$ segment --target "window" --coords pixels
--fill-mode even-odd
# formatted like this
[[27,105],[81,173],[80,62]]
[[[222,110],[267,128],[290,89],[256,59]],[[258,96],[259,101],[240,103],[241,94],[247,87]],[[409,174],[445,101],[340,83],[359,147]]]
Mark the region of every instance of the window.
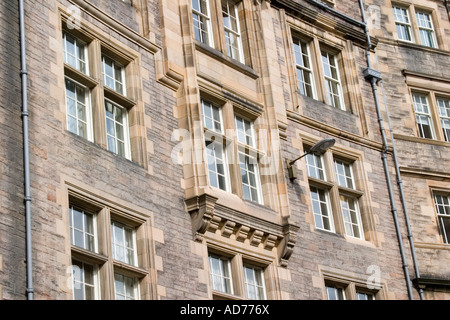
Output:
[[226,171],[227,171],[227,165],[223,148],[223,144],[213,142],[208,144],[206,148],[208,168],[209,172],[209,180],[211,186],[226,191],[228,190],[228,179]]
[[346,163],[343,162],[339,160],[334,161],[335,165],[336,175],[338,184],[343,187],[350,188],[354,188],[352,169],[350,164]]
[[239,155],[239,160],[244,196],[245,199],[260,203],[262,198],[261,193],[261,185],[258,167],[257,154],[250,149],[255,147],[255,142],[252,122],[248,120],[236,115],[235,118]]
[[327,300],[345,300],[345,294],[343,289],[335,286],[326,286],[326,290]]
[[87,47],[85,43],[79,40],[67,33],[63,31],[63,46],[64,62],[67,64],[83,73],[88,74],[87,61]]
[[116,273],[115,272],[114,276],[115,300],[136,300],[138,297],[138,292],[139,288],[138,287],[136,278],[132,278]]
[[74,300],[94,300],[98,299],[98,289],[97,268],[92,265],[80,261],[74,260],[72,261],[73,281],[73,290]]
[[411,25],[408,10],[404,8],[400,7],[393,7],[394,17],[395,22],[397,30],[397,34],[399,39],[405,41],[412,41]]
[[193,19],[194,25],[194,31],[195,39],[209,46],[213,46],[212,38],[211,21],[209,10],[209,0],[192,0]]
[[334,231],[332,217],[329,206],[329,196],[327,191],[310,185],[310,193],[312,204],[315,224],[316,228],[330,231]]
[[113,221],[111,224],[112,247],[113,257],[115,259],[127,263],[131,265],[136,265],[136,254],[135,231],[131,228],[127,227],[120,223]]
[[[122,207],[118,208],[113,204],[96,198],[90,199],[80,196],[74,191],[70,190],[68,213],[72,261],[73,282],[73,298],[77,300],[92,299],[140,299],[141,294],[146,295],[150,294],[149,287],[154,280],[148,270],[151,265],[150,252],[142,249],[147,247],[146,242],[150,239],[147,231],[149,222],[141,216],[137,216],[134,211],[124,211]],[[138,240],[143,245],[137,246]]]
[[[328,190],[322,187],[318,187],[314,185],[310,185],[310,193],[315,224],[316,228],[321,230],[334,231],[333,221],[331,213],[330,205],[329,194]],[[306,157],[306,164],[308,177],[316,179],[326,181],[325,173],[323,165],[323,158],[314,154],[308,154]]]
[[204,126],[207,128],[220,133],[223,133],[222,117],[220,108],[214,105],[210,102],[205,100],[202,100],[202,104],[203,118]]
[[428,100],[426,95],[417,93],[413,93],[413,100],[416,117],[417,124],[419,129],[419,133],[420,137],[425,138],[434,139],[432,120],[428,104]]
[[450,99],[440,98],[442,97],[437,97],[436,100],[438,108],[438,111],[442,128],[444,139],[445,141],[450,142]]
[[371,300],[382,299],[383,295],[383,290],[381,285],[376,288],[368,288],[366,281],[364,276],[358,277],[342,275],[325,275],[325,298],[328,300]]
[[311,153],[306,156],[306,160],[307,172],[308,176],[314,178],[318,179],[325,180],[325,172],[323,166],[323,162],[322,157],[321,157]]
[[89,251],[96,252],[96,237],[95,216],[91,213],[86,212],[85,210],[70,206],[69,211],[70,234],[71,238],[71,244]]
[[336,43],[331,45],[319,36],[319,30],[316,35],[309,30],[301,33],[293,30],[292,41],[292,61],[295,66],[295,74],[294,79],[296,76],[295,91],[302,96],[306,96],[325,103],[328,105],[341,110],[350,110],[352,106],[356,106],[357,104],[352,97],[344,92],[349,91],[352,85],[351,81],[343,82],[345,78],[345,71],[356,67],[347,60],[343,58],[346,54],[351,55],[350,49],[346,43]]
[[107,149],[112,152],[124,157],[129,158],[130,156],[130,149],[129,140],[128,119],[127,110],[116,104],[108,100],[105,100],[106,131],[107,137]]
[[234,0],[222,0],[222,14],[224,26],[226,48],[227,50],[227,54],[229,57],[242,62],[242,55],[243,57],[242,48],[241,33],[239,23],[238,9],[236,4]]
[[[234,60],[244,63],[244,54],[241,30],[240,12],[243,15],[242,1],[226,0],[192,0],[193,31],[195,40],[212,48],[222,51],[224,55]],[[222,31],[218,27],[223,25]]]
[[437,214],[438,217],[438,221],[442,237],[444,243],[450,244],[450,199],[448,195],[444,194],[434,193],[434,201]]
[[[340,190],[340,201],[341,209],[343,216],[344,226],[346,235],[358,238],[362,238],[363,234],[362,229],[362,223],[360,214],[359,209],[358,201],[356,197],[348,194],[344,194]],[[353,175],[352,165],[335,159],[335,168],[338,185],[349,189],[355,189],[355,185]]]
[[124,68],[112,59],[106,56],[102,56],[102,70],[104,85],[109,88],[114,90],[121,94],[125,94],[124,75]]
[[230,263],[229,259],[218,256],[210,255],[209,258],[210,273],[212,288],[213,290],[225,293],[232,294],[233,292],[231,277]]
[[430,13],[416,11],[416,16],[421,42],[422,45],[430,47],[435,48],[437,47],[433,24]]
[[[331,151],[327,151],[324,155],[307,154],[305,163],[308,178],[312,212],[316,229],[339,233],[354,238],[365,239],[363,224],[363,219],[360,207],[360,199],[363,198],[364,194],[360,187],[360,183],[356,183],[354,168],[359,162],[355,159],[347,159],[341,158],[337,152]],[[366,216],[366,224],[370,225],[370,217]],[[304,146],[305,153],[309,150],[309,146]],[[337,227],[341,225],[343,226],[342,231]]]
[[324,74],[325,77],[326,91],[328,99],[328,104],[339,109],[345,109],[342,99],[342,89],[339,74],[336,56],[326,51],[322,50],[322,58]]
[[315,98],[314,80],[313,77],[312,66],[309,49],[309,44],[304,41],[294,37],[293,42],[295,60],[296,64],[298,85],[301,94],[310,97]]
[[89,100],[89,90],[84,86],[79,84],[68,78],[66,78],[65,82],[67,125],[67,130],[84,138],[92,141],[91,110]]
[[238,142],[247,145],[251,147],[255,147],[255,142],[252,122],[239,116],[235,116],[237,134]]
[[[244,199],[261,204],[263,204],[263,199],[262,188],[259,169],[259,161],[260,153],[256,147],[256,138],[252,120],[234,113],[227,107],[219,106],[220,102],[214,103],[203,98],[201,98],[201,105],[203,124],[205,134],[205,139],[206,159],[208,170],[209,186],[223,190],[236,193]],[[231,172],[239,172],[240,181],[230,181]],[[230,119],[232,115],[234,118],[234,123],[230,122],[224,122],[224,118]],[[232,131],[234,135],[225,136],[225,127],[228,133]],[[225,111],[230,114],[226,117],[221,114]]]
[[419,9],[412,5],[401,4],[403,5],[393,5],[393,14],[397,32],[397,36],[400,41],[404,41],[412,43],[416,43],[431,48],[438,48],[437,38],[432,16],[432,10]]
[[429,91],[421,89],[413,89],[411,93],[413,107],[416,120],[417,129],[417,133],[420,138],[432,139],[450,142],[450,98],[441,92]]
[[267,267],[254,264],[252,260],[238,253],[229,253],[223,255],[215,251],[208,254],[210,279],[214,298],[219,299],[230,299],[243,298],[253,300],[265,300],[267,297],[265,286],[265,271]]
[[220,134],[219,139],[213,134],[210,140],[207,138],[206,145],[206,153],[209,176],[209,181],[211,186],[225,191],[229,191],[228,172],[228,165],[223,141],[224,141],[221,108],[206,100],[202,99],[203,123],[205,129],[214,131]]
[[265,292],[263,274],[263,270],[260,268],[244,265],[245,284],[246,298],[253,300],[265,300]]
[[362,292],[356,292],[357,300],[375,300],[374,294]]
[[[130,139],[130,130],[140,133],[139,125],[140,121],[135,121],[132,126],[128,121],[129,114],[135,119],[140,119],[144,117],[143,105],[136,102],[135,98],[140,96],[138,86],[134,86],[127,93],[127,76],[132,76],[135,61],[131,60],[129,50],[122,50],[129,53],[125,56],[112,50],[109,46],[122,47],[111,39],[111,43],[104,43],[92,38],[91,33],[81,29],[74,29],[69,31],[63,31],[62,40],[64,59],[65,92],[66,106],[66,129],[70,132],[127,159],[137,161],[144,166],[148,163],[145,161],[146,153],[133,154],[131,150],[145,150],[145,141],[141,139]],[[89,75],[91,75],[102,74],[102,82]],[[65,25],[63,20],[63,29]]]

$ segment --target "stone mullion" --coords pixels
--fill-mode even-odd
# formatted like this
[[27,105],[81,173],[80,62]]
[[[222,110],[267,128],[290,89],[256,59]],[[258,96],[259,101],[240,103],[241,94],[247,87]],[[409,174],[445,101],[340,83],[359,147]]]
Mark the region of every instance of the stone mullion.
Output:
[[313,73],[315,69],[314,77],[316,88],[317,100],[328,104],[328,98],[326,92],[325,78],[323,68],[321,57],[321,49],[319,41],[317,38],[313,38],[313,40],[310,44],[310,48],[311,52],[310,53],[313,66]]
[[330,202],[331,212],[330,212],[333,216],[335,232],[339,234],[345,234],[345,228],[343,220],[341,207],[340,204],[340,194],[335,171],[334,164],[334,160],[332,152],[326,152],[323,157],[324,157],[324,165],[326,169],[327,177],[327,181],[332,183],[333,185],[329,191]]
[[100,284],[101,296],[103,300],[115,300],[114,287],[114,271],[112,251],[111,230],[111,217],[109,208],[104,208],[101,212],[99,218],[98,229],[99,235],[99,240],[101,240],[102,252],[108,259],[100,268]]
[[433,129],[435,133],[435,138],[438,140],[445,141],[445,137],[442,128],[440,117],[439,115],[435,92],[431,91],[428,95],[428,101],[430,114],[433,126]]
[[227,53],[224,25],[222,15],[222,11],[221,0],[210,0],[211,14],[211,19],[212,31],[214,39],[214,43],[215,49],[220,50],[226,57]]
[[107,148],[106,135],[105,109],[104,104],[103,79],[102,77],[101,44],[99,40],[94,39],[88,49],[89,53],[89,60],[90,66],[91,76],[98,81],[99,85],[95,86],[91,91],[92,107],[93,124],[94,138],[94,142],[103,148]]

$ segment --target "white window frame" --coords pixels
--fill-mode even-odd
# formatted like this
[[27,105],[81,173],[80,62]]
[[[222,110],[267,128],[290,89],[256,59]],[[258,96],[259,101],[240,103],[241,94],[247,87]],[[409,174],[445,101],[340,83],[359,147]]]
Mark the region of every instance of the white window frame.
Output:
[[[139,281],[137,278],[131,277],[126,276],[120,273],[115,272],[114,275],[114,288],[115,300],[136,300],[140,300],[140,288]],[[121,281],[123,284],[125,290],[125,294],[118,294],[116,282],[119,281],[116,277],[122,277],[123,281]],[[128,291],[126,287],[127,285],[127,281],[126,283],[127,278],[133,282],[133,286],[134,286],[133,290],[134,298],[130,299],[132,297],[127,294]],[[117,295],[123,296],[126,299],[117,299]]]
[[[326,181],[327,177],[326,175],[326,171],[324,167],[323,157],[315,154],[310,153],[306,155],[306,161],[305,161],[307,169],[307,173],[308,177],[309,177]],[[323,177],[320,177],[320,172],[322,173]]]
[[[125,67],[113,59],[108,56],[104,54],[102,54],[102,74],[103,86],[112,90],[124,96],[126,96],[126,82]],[[106,69],[105,67],[106,63],[106,59],[110,60],[112,64],[113,73],[113,77],[110,77],[112,76],[106,74]],[[120,69],[121,81],[119,81],[116,77],[116,68]],[[106,80],[107,78],[111,79],[113,83],[113,87],[112,87],[108,85]],[[122,87],[122,90],[120,90],[116,87],[119,83]]]
[[[435,127],[433,121],[430,107],[429,98],[427,94],[416,92],[412,92],[412,96],[414,109],[419,136],[423,138],[436,139]],[[429,122],[431,137],[425,137],[425,136],[422,124],[418,119],[427,119]],[[423,108],[425,105],[428,111],[424,113]],[[426,102],[424,105],[422,98],[424,98]],[[417,99],[421,99],[418,103]],[[421,109],[418,108],[421,107]]]
[[[338,286],[332,285],[327,285],[325,286],[326,290],[326,294],[327,300],[346,300],[345,291],[344,289]],[[330,299],[330,291],[333,290],[336,297],[340,297],[343,299]]]
[[[433,21],[431,14],[427,12],[419,10],[416,10],[416,17],[419,33],[421,44],[425,46],[433,48],[437,48],[437,41],[434,28]],[[429,39],[432,43],[429,45],[424,43],[424,40],[422,36],[422,31],[427,32],[425,33],[429,34]],[[429,26],[425,26],[421,25],[421,21],[425,21],[429,23]],[[429,18],[426,20],[422,19],[423,16],[427,16]]]
[[[414,36],[412,28],[411,20],[410,15],[408,8],[403,7],[399,6],[393,6],[393,14],[397,32],[398,39],[401,41],[410,42],[414,42]],[[409,34],[410,39],[404,39],[401,37],[401,33],[399,33],[399,27],[404,27],[407,31]],[[399,20],[398,11],[401,11],[401,20]],[[405,16],[407,20],[407,21],[404,20]]]
[[[339,201],[344,223],[344,230],[346,235],[352,237],[360,239],[364,239],[364,231],[362,223],[362,219],[360,211],[358,198],[354,196],[350,196],[343,194],[340,191],[339,197]],[[336,179],[338,186],[350,189],[356,190],[356,187],[353,170],[353,165],[345,161],[338,159],[333,159],[335,169]],[[353,201],[354,209],[351,209],[349,201]],[[355,229],[356,227],[359,234],[359,236],[355,236]],[[342,184],[340,178],[344,178],[345,184]],[[340,172],[339,168],[343,168],[343,174]],[[348,227],[351,227],[350,232]]]
[[[256,140],[253,122],[248,119],[237,114],[235,114],[235,125],[238,144],[238,156],[239,168],[241,175],[241,180],[243,189],[248,188],[250,193],[248,198],[245,195],[245,190],[243,195],[245,199],[261,204],[263,203],[263,198],[261,180],[259,169],[258,154],[254,148],[256,147]],[[254,184],[251,183],[250,174],[255,175]],[[247,178],[247,182],[244,182],[243,177],[243,170],[246,174]],[[251,189],[256,190],[256,200],[252,194]],[[249,164],[253,164],[254,171],[249,170]],[[239,123],[241,123],[244,130],[239,129]],[[240,140],[243,135],[245,137],[245,141]],[[245,129],[247,125],[249,129]],[[244,161],[241,161],[243,157]]]
[[[89,59],[88,55],[87,44],[67,32],[63,31],[63,53],[64,63],[89,76]],[[74,56],[67,51],[67,37],[71,37],[74,41],[74,44],[76,51]],[[76,62],[75,65],[69,63],[69,61],[67,57],[68,55],[73,56]],[[85,59],[84,61],[79,55],[79,49],[81,46]],[[81,67],[81,63],[85,64],[84,65],[84,72]]]
[[[256,146],[255,132],[254,130],[253,121],[248,120],[248,119],[236,114],[235,117],[236,135],[239,143],[250,146],[250,147],[255,148]],[[240,126],[237,124],[241,122],[244,130],[241,130]],[[245,138],[245,142],[241,139],[240,139],[243,135]],[[247,129],[245,128],[248,127]]]
[[372,293],[370,293],[362,292],[357,290],[356,293],[356,300],[376,300],[375,297],[376,296]]
[[[233,276],[231,270],[231,259],[216,254],[208,253],[209,270],[211,285],[212,290],[218,292],[229,294],[234,294],[233,281]],[[219,261],[219,274],[213,273],[212,259],[215,259]],[[220,283],[220,287],[215,287],[216,282],[213,280],[216,276]],[[224,283],[228,283],[229,287],[229,292],[226,291],[226,284]],[[229,276],[226,276],[225,269]]]
[[[245,197],[245,190],[244,193],[244,199],[252,201],[257,203],[262,204],[262,191],[260,178],[259,167],[257,157],[257,155],[252,155],[247,152],[241,148],[239,148],[239,164],[241,175],[242,184],[243,188],[248,187],[250,192],[249,197]],[[246,173],[248,182],[244,182],[243,177],[243,170]],[[251,183],[250,174],[255,176],[254,180],[254,184]],[[254,189],[256,192],[256,200],[254,197],[250,189]],[[252,172],[249,168],[249,164],[253,164],[254,171]],[[241,161],[243,156],[244,162]]]
[[[198,41],[202,43],[211,47],[214,47],[214,40],[212,32],[212,27],[209,0],[191,0],[194,34],[194,38]],[[199,31],[200,39],[197,39],[196,36],[195,15],[199,16],[198,21],[200,25],[200,19],[202,18],[206,20],[205,25],[207,31],[203,31],[199,26]],[[206,5],[206,12],[202,12],[195,9],[193,3],[195,1],[199,3],[199,9],[201,9],[200,2],[204,1]],[[207,36],[205,38],[203,33]]]
[[[450,195],[439,192],[433,192],[433,199],[435,207],[435,209],[437,214],[439,227],[443,242],[444,243],[446,244],[450,244],[450,231],[447,235],[447,230],[446,232],[445,227],[444,219],[448,219],[448,224],[450,224]],[[438,202],[437,200],[438,196],[442,198],[442,203]],[[446,203],[445,204],[444,199],[446,199]],[[449,213],[444,213],[447,212]]]
[[[223,21],[224,27],[225,38],[225,42],[227,54],[230,58],[240,61],[242,63],[244,62],[243,58],[244,56],[243,51],[241,30],[240,25],[239,16],[239,12],[236,1],[232,0],[221,0],[222,14],[222,19],[225,13],[230,17],[232,14],[230,11],[230,3],[232,3],[234,10],[234,17],[236,20],[236,26],[237,30],[233,30],[233,27],[225,25],[225,20]],[[231,43],[231,38],[228,34],[234,35],[236,37],[238,57],[234,56],[233,52],[233,46]],[[227,12],[223,12],[224,3],[226,3]],[[227,43],[227,37],[230,40]]]
[[[229,191],[230,187],[228,161],[226,151],[222,142],[211,142],[207,141],[206,144],[206,158],[208,169],[208,177],[210,186],[224,191]],[[224,188],[220,188],[219,176],[222,176],[225,184]],[[220,173],[218,169],[218,164],[221,162],[223,166],[223,173]],[[215,175],[215,180],[217,181],[217,185],[214,185],[211,175]],[[218,150],[220,150],[222,157],[221,159],[218,155]],[[214,170],[211,170],[210,165],[214,165]]]
[[[87,211],[79,207],[70,204],[69,209],[69,224],[71,244],[72,245],[83,249],[89,251],[96,253],[98,252],[98,245],[97,222],[97,215],[93,213]],[[75,244],[75,233],[74,216],[73,211],[75,210],[81,213],[83,217],[83,230],[76,229],[83,234],[83,246],[78,246],[80,245]],[[91,234],[87,232],[86,223],[86,215],[92,216],[92,225],[93,233]],[[86,236],[91,236],[93,239],[94,250],[89,249],[86,243]]]
[[[244,276],[244,280],[245,294],[247,299],[256,300],[266,300],[266,291],[264,277],[264,271],[262,268],[253,266],[248,264],[244,264],[243,267]],[[246,269],[252,271],[254,280],[255,280],[255,283],[251,283],[248,278],[247,275]],[[256,294],[257,295],[252,297],[250,296],[249,295],[249,288],[250,286],[254,288]],[[261,285],[257,283],[257,278],[259,277],[261,281]]]
[[[363,229],[359,207],[359,203],[357,198],[344,195],[340,194],[340,204],[343,217],[344,227],[346,235],[352,237],[360,239],[364,239]],[[353,201],[354,209],[351,210],[349,200]],[[355,235],[355,227],[360,235]]]
[[[92,142],[93,140],[93,125],[92,114],[91,97],[91,93],[89,88],[70,78],[65,76],[65,92],[64,90],[65,95],[66,115],[66,127],[68,131],[73,133]],[[86,121],[81,120],[79,117],[78,100],[76,96],[75,104],[76,112],[76,116],[70,115],[68,108],[68,99],[73,99],[68,97],[67,92],[67,85],[66,81],[72,82],[75,86],[75,95],[77,95],[76,87],[80,87],[84,90],[85,94],[85,99],[86,103],[84,104],[86,115]],[[82,122],[86,124],[86,137],[80,136],[79,127],[79,122]],[[70,131],[69,122],[69,117],[74,119],[77,123],[77,127],[76,132]]]
[[[297,82],[299,90],[301,95],[305,95],[314,99],[317,99],[317,95],[315,86],[315,82],[312,62],[309,42],[307,42],[299,38],[294,36],[293,41],[294,57],[296,66],[297,74]],[[311,97],[307,94],[305,78],[305,73],[309,73],[311,83],[309,84],[311,88]],[[304,65],[304,56],[308,60],[309,68]],[[306,48],[306,54],[302,48],[302,43]],[[301,55],[301,63],[299,63],[298,59],[298,55]],[[298,74],[300,71],[302,75],[302,79],[299,78]],[[299,52],[295,51],[297,46],[300,50]]]
[[[111,241],[112,255],[113,259],[126,263],[133,266],[138,266],[137,250],[136,235],[136,230],[122,223],[118,222],[113,219],[111,222]],[[114,230],[114,226],[115,227],[122,229],[124,242],[122,243],[116,242],[116,238]],[[131,232],[132,242],[132,247],[126,247],[126,231]],[[121,247],[124,252],[124,259],[122,260],[118,258],[116,251],[116,247]],[[133,262],[128,261],[128,254],[131,250]]]
[[441,126],[443,131],[444,139],[445,141],[450,142],[450,99],[441,97],[440,96],[436,96],[436,103],[438,110],[438,114],[441,122]]
[[[327,50],[322,48],[321,51],[322,67],[324,75],[326,96],[329,105],[342,110],[346,110],[346,109],[343,97],[343,92],[342,81],[341,83],[338,61],[336,54],[332,53]],[[333,91],[333,82],[337,87],[337,93]],[[336,102],[334,97],[337,97],[340,105],[336,107]],[[332,68],[335,68],[336,76],[337,77],[333,77]],[[327,67],[325,66],[329,66],[330,75],[326,74]],[[326,61],[324,61],[324,53],[326,56]],[[333,60],[334,65],[332,65],[331,60]]]
[[[98,300],[100,297],[100,284],[98,274],[98,265],[90,264],[78,259],[74,259],[83,266],[81,268],[72,262],[72,291],[74,301],[75,299],[75,290],[78,286],[82,286],[83,300],[86,300],[86,286],[93,287],[94,291],[94,295],[93,300]],[[92,267],[93,277],[93,284],[87,284],[85,281],[85,265],[88,265]],[[77,280],[76,273],[79,272],[79,276],[82,277],[81,281]]]
[[[313,185],[310,185],[310,194],[313,216],[314,216],[314,220],[315,228],[321,230],[334,233],[335,231],[334,220],[332,211],[330,203],[329,191],[323,188],[318,187]],[[312,194],[312,190],[313,188],[317,190],[317,194],[319,195],[319,199],[317,200],[313,199]],[[314,201],[319,202],[320,212],[315,212],[314,209]],[[330,229],[325,229],[324,217],[328,218],[329,222]],[[321,204],[324,203],[327,210],[327,215],[323,215],[322,208]],[[321,224],[322,222],[323,227],[318,226],[316,222],[316,216],[321,219]],[[324,193],[325,200],[325,204],[324,202],[320,200],[320,192]]]
[[[123,142],[124,146],[124,155],[121,155],[130,160],[131,158],[131,151],[130,138],[128,118],[128,110],[112,100],[105,98],[104,109],[105,107],[105,114],[106,136],[107,150],[114,153],[119,155],[118,148],[118,141]],[[115,118],[108,117],[106,111],[107,103],[109,103],[114,107],[112,108],[117,108],[122,110],[122,123],[118,122]],[[123,141],[117,137],[117,129],[116,125],[117,123],[121,125],[124,131],[123,133],[124,137],[123,136]],[[108,133],[108,118],[114,123],[114,136]],[[109,148],[108,138],[114,139],[115,144],[114,145],[115,151]]]
[[[224,126],[222,112],[222,108],[217,106],[213,103],[207,100],[201,98],[202,112],[203,126],[208,129],[222,134],[224,133]],[[207,112],[205,111],[210,108],[212,117],[207,116]],[[207,126],[208,122],[206,121],[209,120],[212,122],[212,127]],[[215,115],[214,110],[218,110],[217,111],[219,118],[215,118]],[[217,124],[219,124],[220,128],[217,128]]]
[[[336,174],[336,178],[338,185],[346,188],[355,189],[355,183],[353,173],[353,168],[352,164],[336,159],[334,159],[335,170]],[[344,174],[340,173],[338,168],[340,167],[338,166],[342,166],[344,170]],[[341,184],[341,180],[340,178],[341,176],[345,180],[345,184]],[[348,168],[349,174],[348,176],[345,168]],[[349,179],[351,184],[350,186],[349,184]]]

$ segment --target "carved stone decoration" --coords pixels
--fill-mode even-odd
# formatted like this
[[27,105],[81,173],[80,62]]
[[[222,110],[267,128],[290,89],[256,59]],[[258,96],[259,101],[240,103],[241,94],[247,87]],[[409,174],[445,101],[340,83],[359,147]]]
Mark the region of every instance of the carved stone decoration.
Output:
[[201,242],[205,241],[205,233],[210,233],[227,238],[234,236],[235,240],[242,243],[247,243],[252,246],[257,247],[261,246],[266,250],[271,251],[277,247],[279,266],[286,267],[291,256],[296,242],[296,234],[300,228],[296,225],[291,223],[288,218],[282,218],[278,221],[268,221],[227,207],[221,204],[217,204],[218,198],[208,194],[204,194],[185,200],[186,208],[190,215],[192,224],[193,237],[195,241]]
[[233,234],[236,223],[231,221],[226,221],[223,225],[221,231],[223,236],[227,238],[228,238]]
[[250,228],[245,226],[241,225],[238,229],[236,233],[236,240],[242,242],[243,242],[247,239]]
[[220,223],[222,219],[221,218],[217,216],[213,216],[209,223],[207,230],[213,233],[215,233],[219,227]]
[[291,256],[293,252],[294,247],[296,243],[296,234],[299,228],[298,227],[291,224],[287,224],[285,230],[285,235],[279,245],[280,259],[280,266],[284,267],[285,269],[288,265],[288,261]]
[[185,203],[188,211],[191,217],[193,234],[195,240],[200,242],[203,241],[204,235],[207,230],[210,223],[214,216],[214,209],[217,198],[207,194],[202,194],[204,195],[194,197],[189,199],[185,199]]
[[270,234],[266,236],[263,243],[265,249],[269,251],[271,251],[276,244],[276,242],[278,238],[277,236]]
[[262,231],[254,230],[251,235],[250,238],[250,245],[258,247],[261,242],[264,235],[264,233]]

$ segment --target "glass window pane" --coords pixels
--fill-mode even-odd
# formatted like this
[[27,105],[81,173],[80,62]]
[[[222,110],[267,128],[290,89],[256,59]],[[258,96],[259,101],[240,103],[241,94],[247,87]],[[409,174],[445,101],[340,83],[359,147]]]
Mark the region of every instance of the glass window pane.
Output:
[[70,116],[67,118],[68,122],[68,131],[69,131],[75,134],[78,134],[78,130],[77,123],[76,119]]

